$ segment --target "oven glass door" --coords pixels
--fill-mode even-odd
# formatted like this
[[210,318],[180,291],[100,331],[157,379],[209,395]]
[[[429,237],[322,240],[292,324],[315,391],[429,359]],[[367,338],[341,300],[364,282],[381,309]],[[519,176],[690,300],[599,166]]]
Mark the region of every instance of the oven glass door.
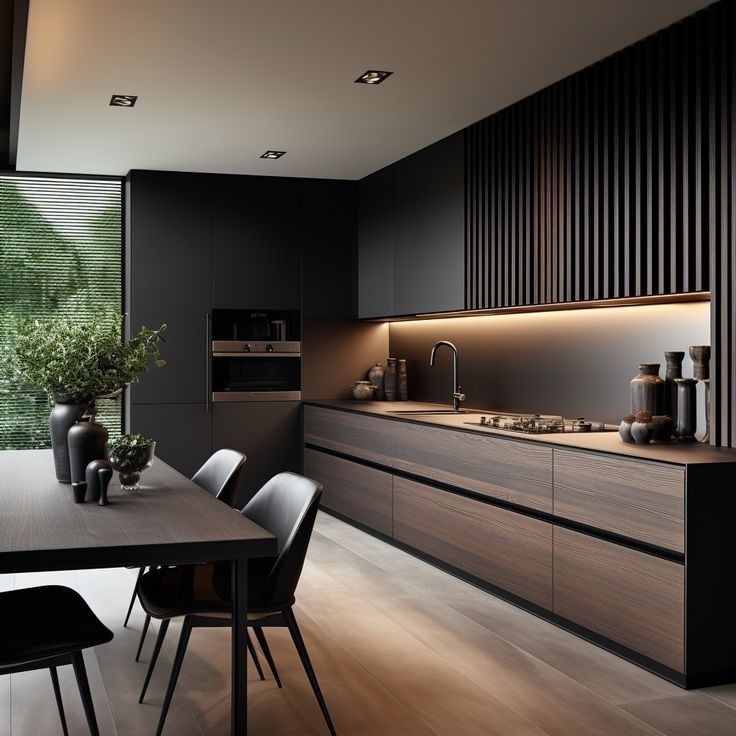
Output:
[[301,398],[301,377],[300,360],[296,357],[266,355],[239,355],[235,356],[213,356],[213,401],[254,401],[297,400]]

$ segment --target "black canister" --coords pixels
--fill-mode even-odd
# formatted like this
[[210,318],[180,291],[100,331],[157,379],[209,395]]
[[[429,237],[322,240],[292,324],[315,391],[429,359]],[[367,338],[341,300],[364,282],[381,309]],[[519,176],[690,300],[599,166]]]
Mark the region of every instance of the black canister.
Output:
[[95,459],[86,466],[85,477],[87,485],[87,493],[86,500],[96,502],[100,499],[101,491],[100,475],[99,472],[102,469],[108,469],[112,474],[112,469],[110,464],[107,460],[101,459]]
[[401,401],[408,401],[408,390],[407,367],[406,359],[398,359],[398,399]]
[[682,363],[685,355],[684,351],[668,351],[664,353],[666,358],[665,381],[664,410],[664,415],[671,417],[675,425],[677,425],[677,384],[675,380],[682,377]]
[[398,398],[398,374],[397,359],[389,357],[387,360],[387,366],[384,379],[385,397],[387,401],[396,401]]
[[92,417],[85,416],[82,420],[69,429],[67,439],[72,483],[85,481],[87,465],[94,460],[103,458],[105,454],[105,447],[108,437],[107,429],[103,426],[94,422]]

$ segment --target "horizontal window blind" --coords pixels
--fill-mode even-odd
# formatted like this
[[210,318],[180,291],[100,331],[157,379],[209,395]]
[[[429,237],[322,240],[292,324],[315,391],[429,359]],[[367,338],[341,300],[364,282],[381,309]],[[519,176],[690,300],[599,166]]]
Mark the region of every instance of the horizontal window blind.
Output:
[[[44,318],[55,315],[67,315],[82,318],[101,308],[120,309],[122,281],[121,247],[122,183],[116,180],[0,175],[0,351],[6,352],[11,320],[16,317]],[[50,446],[48,423],[49,407],[45,394],[12,384],[0,377],[0,449],[46,448]],[[97,401],[98,420],[106,426],[112,435],[119,434],[122,420],[120,399]]]

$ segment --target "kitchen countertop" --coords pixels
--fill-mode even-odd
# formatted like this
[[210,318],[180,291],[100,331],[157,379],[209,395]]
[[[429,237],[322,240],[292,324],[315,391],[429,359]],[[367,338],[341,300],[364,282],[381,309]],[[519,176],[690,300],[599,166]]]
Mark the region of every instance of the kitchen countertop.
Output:
[[416,416],[396,414],[396,411],[416,410],[449,409],[448,405],[406,401],[405,402],[330,400],[307,400],[305,404],[359,413],[393,420],[495,436],[513,440],[535,442],[557,447],[596,451],[642,459],[685,465],[695,465],[725,463],[736,463],[736,450],[716,447],[699,443],[654,443],[647,445],[635,445],[622,442],[617,431],[585,433],[544,434],[540,435],[519,433],[510,431],[477,427],[463,423],[477,420],[481,414],[508,413],[491,410],[476,410],[472,407],[463,407],[479,413],[452,415]]

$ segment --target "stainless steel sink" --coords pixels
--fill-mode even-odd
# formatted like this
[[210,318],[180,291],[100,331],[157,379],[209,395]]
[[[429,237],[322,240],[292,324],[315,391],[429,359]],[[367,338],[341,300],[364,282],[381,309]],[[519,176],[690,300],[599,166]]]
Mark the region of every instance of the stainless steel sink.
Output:
[[457,415],[480,414],[485,413],[483,412],[474,410],[462,409],[457,411],[450,409],[438,409],[436,410],[390,410],[386,413],[391,413],[401,415]]

